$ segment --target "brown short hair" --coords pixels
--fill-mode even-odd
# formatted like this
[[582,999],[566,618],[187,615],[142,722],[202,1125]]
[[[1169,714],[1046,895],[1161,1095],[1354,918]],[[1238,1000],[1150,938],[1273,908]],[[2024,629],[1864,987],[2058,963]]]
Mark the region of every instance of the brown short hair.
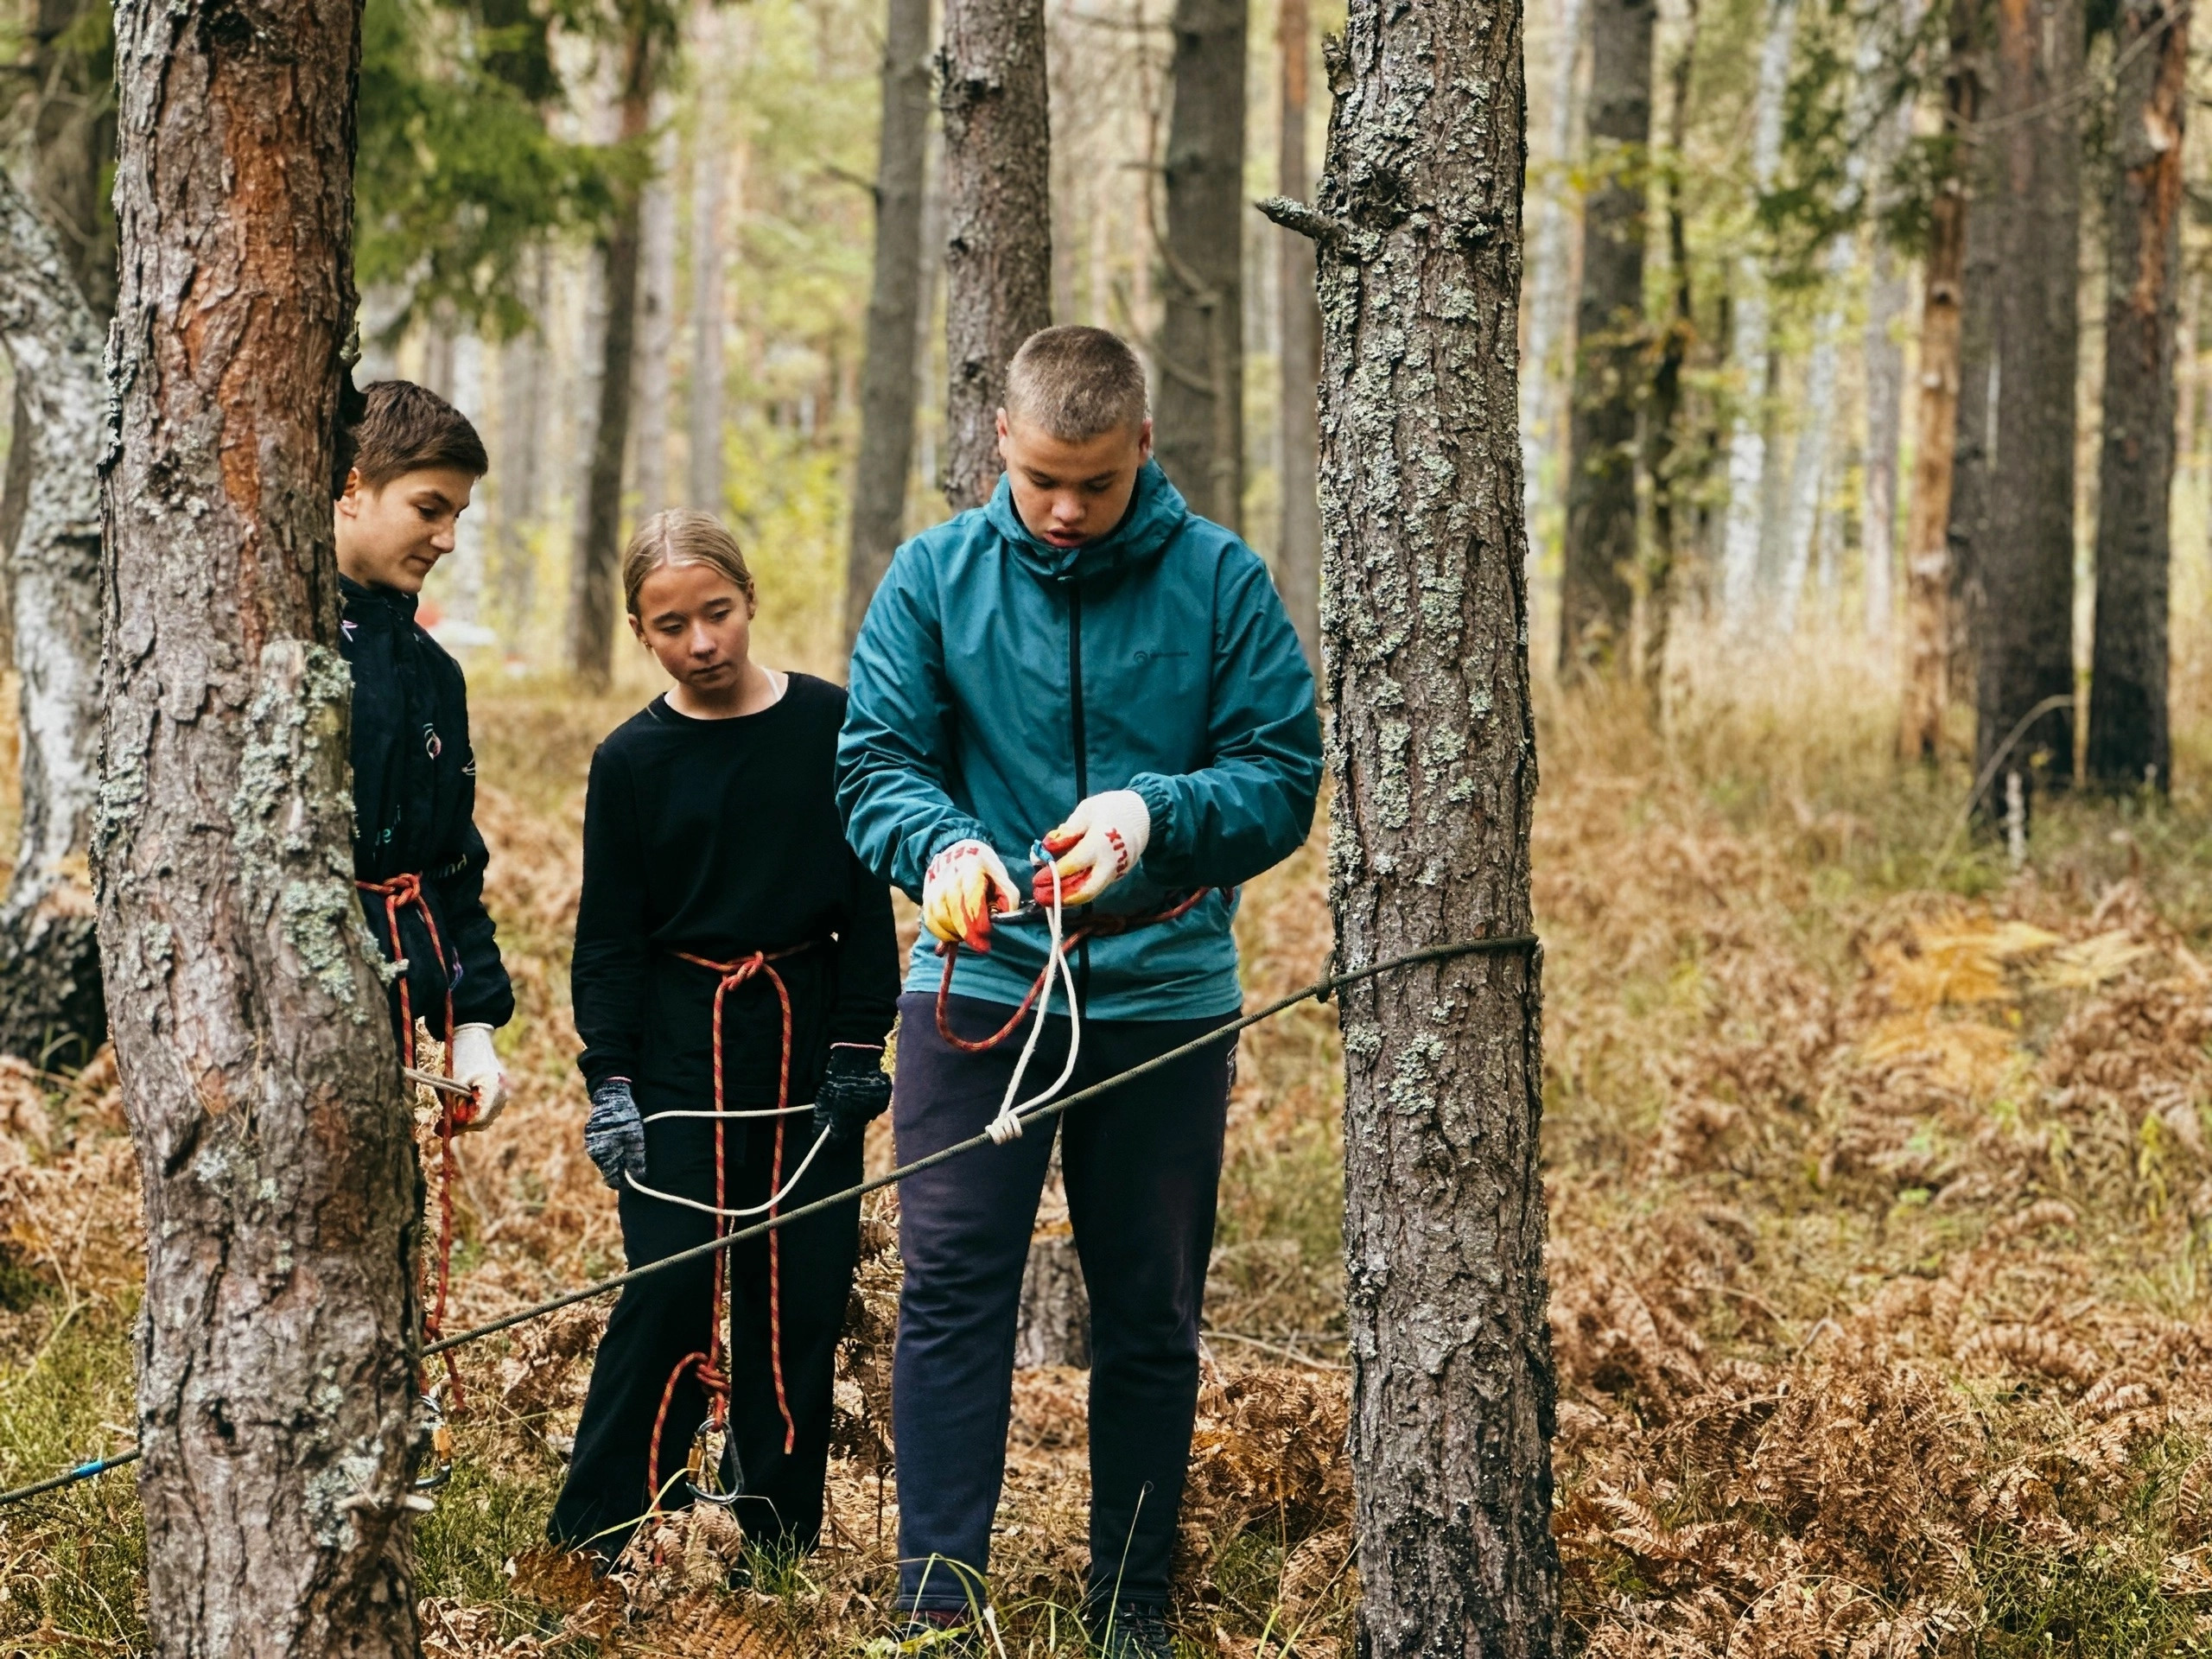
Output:
[[1081,326],[1059,326],[1033,333],[1020,346],[1007,366],[1004,401],[1007,418],[1039,427],[1061,442],[1080,442],[1106,433],[1141,426],[1149,412],[1144,370],[1133,350],[1122,338],[1104,329]]
[[429,468],[454,468],[481,479],[489,470],[488,458],[480,437],[469,420],[444,399],[416,383],[392,380],[373,383],[359,394],[359,412],[346,433],[351,454],[341,454],[337,492],[342,493],[346,468],[358,473],[363,486],[378,490],[406,473]]
[[625,550],[621,575],[627,613],[637,617],[642,583],[652,571],[671,565],[702,564],[718,570],[751,600],[756,599],[754,582],[739,543],[725,527],[709,513],[672,508],[652,515],[637,527]]

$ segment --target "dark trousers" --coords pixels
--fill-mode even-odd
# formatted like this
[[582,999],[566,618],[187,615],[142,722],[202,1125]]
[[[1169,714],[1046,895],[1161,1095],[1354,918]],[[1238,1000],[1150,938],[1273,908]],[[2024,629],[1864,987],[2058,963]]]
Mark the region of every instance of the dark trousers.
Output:
[[[747,1241],[728,1251],[730,1317],[724,1361],[731,1392],[725,1487],[744,1492],[734,1512],[755,1545],[812,1549],[821,1531],[836,1345],[857,1259],[857,1201],[781,1229],[772,1287],[769,1236]],[[712,1261],[702,1259],[631,1284],[620,1294],[598,1350],[568,1478],[548,1529],[556,1542],[615,1554],[653,1503],[647,1475],[650,1444],[671,1372],[687,1354],[706,1350],[712,1317]],[[647,1184],[712,1203],[714,1123],[701,1119],[647,1124]],[[710,1217],[625,1189],[619,1197],[626,1256],[633,1268],[707,1241],[715,1230]],[[688,1372],[670,1395],[660,1440],[661,1507],[681,1508],[691,1501],[681,1475],[709,1401],[696,1376]],[[774,1130],[772,1119],[726,1125],[727,1208],[751,1207],[769,1196]],[[859,1182],[862,1153],[857,1142],[825,1147],[781,1208],[790,1210]],[[807,1115],[786,1119],[785,1179],[813,1141]],[[779,1308],[782,1404],[779,1401],[771,1344],[771,1294]],[[647,1115],[674,1103],[642,1103]],[[736,1219],[726,1231],[755,1224]]]
[[[1063,1171],[1075,1239],[1090,1300],[1091,1595],[1140,1603],[1164,1603],[1197,1400],[1200,1309],[1212,1234],[1235,1039],[1229,1038],[1073,1109],[1059,1121]],[[978,1596],[1004,1471],[1019,1296],[1030,1238],[1052,1150],[1052,1130],[1041,1123],[1007,1147],[988,1147],[908,1179],[900,1188],[900,1246],[906,1268],[893,1375],[902,1605],[951,1610]],[[905,1163],[980,1132],[996,1113],[1024,1033],[986,1054],[963,1053],[937,1033],[933,996],[902,996],[893,1116],[899,1160]],[[1225,1017],[1192,1020],[1084,1023],[1071,1091],[1148,1059],[1225,1023]],[[1052,1020],[1023,1083],[1025,1098],[1056,1078],[1066,1056],[1067,1020]],[[970,1041],[999,1028],[1010,1008],[956,996],[949,1007],[953,1031]]]

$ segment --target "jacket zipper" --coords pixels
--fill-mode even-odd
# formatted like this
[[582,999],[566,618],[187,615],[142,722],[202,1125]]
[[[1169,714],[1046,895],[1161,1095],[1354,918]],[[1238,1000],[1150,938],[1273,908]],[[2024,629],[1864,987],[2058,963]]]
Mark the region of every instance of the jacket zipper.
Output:
[[[1071,728],[1077,800],[1088,797],[1086,742],[1083,687],[1081,644],[1082,605],[1080,586],[1071,581],[1069,589],[1070,600],[1069,671],[1071,706]],[[1090,964],[1087,940],[1077,944],[1077,994],[1086,1004],[1089,1000]]]

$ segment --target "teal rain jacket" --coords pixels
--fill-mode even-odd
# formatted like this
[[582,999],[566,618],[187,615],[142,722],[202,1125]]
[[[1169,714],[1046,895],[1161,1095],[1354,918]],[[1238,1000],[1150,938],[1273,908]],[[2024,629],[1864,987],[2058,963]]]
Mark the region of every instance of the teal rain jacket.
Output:
[[[851,659],[849,706],[836,760],[839,799],[850,845],[874,872],[918,899],[930,859],[963,838],[985,840],[1026,887],[1033,845],[1090,794],[1127,787],[1141,794],[1152,815],[1148,849],[1138,868],[1102,898],[1100,910],[1148,912],[1196,887],[1231,890],[1296,850],[1310,830],[1321,769],[1314,683],[1294,631],[1262,560],[1230,532],[1192,513],[1156,463],[1147,462],[1120,526],[1078,549],[1056,549],[1025,531],[1004,477],[986,507],[967,512],[900,546],[868,609]],[[1231,895],[1217,890],[1179,919],[1086,943],[1076,962],[1085,1015],[1116,1020],[1229,1014],[1241,1007]],[[1003,1004],[1018,1003],[1046,961],[1046,925],[1039,920],[996,925],[988,957],[960,950],[954,991]],[[935,941],[925,930],[915,947],[906,988],[934,992],[942,971]]]

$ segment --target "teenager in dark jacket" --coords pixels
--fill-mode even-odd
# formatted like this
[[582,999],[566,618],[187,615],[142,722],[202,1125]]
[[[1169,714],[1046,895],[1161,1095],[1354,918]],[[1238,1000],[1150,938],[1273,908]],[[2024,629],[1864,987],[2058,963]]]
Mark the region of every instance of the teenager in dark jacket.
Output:
[[430,570],[454,547],[457,520],[489,464],[478,434],[461,413],[420,385],[394,380],[369,386],[351,432],[353,456],[334,504],[335,542],[343,603],[340,648],[353,674],[351,750],[354,782],[356,880],[368,929],[392,961],[406,964],[389,992],[404,1058],[412,1058],[416,1019],[449,1047],[450,1074],[477,1094],[465,1126],[481,1127],[499,1112],[507,1092],[491,1035],[513,1015],[514,999],[481,895],[487,850],[473,822],[476,766],[470,743],[462,671],[415,620],[418,594]]
[[[832,777],[845,693],[824,680],[765,669],[749,655],[755,588],[737,544],[709,515],[671,512],[650,518],[632,540],[623,569],[629,622],[676,683],[603,741],[591,766],[571,992],[591,1104],[585,1145],[619,1199],[627,1263],[639,1267],[857,1183],[864,1128],[891,1097],[881,1061],[899,986],[888,888],[863,868],[842,840]],[[690,1503],[694,1484],[728,1497],[754,1546],[810,1550],[821,1530],[836,1344],[857,1255],[857,1201],[625,1288],[601,1339],[567,1479],[550,1527],[555,1540],[613,1557],[645,1513]]]

